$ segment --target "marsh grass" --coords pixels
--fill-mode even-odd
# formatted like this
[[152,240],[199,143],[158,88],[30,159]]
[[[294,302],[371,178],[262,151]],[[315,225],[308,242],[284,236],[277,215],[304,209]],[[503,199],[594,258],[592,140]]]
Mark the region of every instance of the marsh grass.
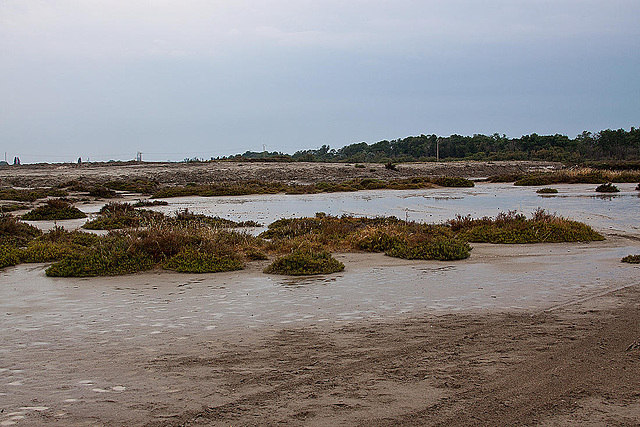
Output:
[[68,201],[64,199],[51,199],[46,202],[46,204],[36,207],[22,216],[23,220],[30,220],[34,221],[43,220],[59,220],[72,219],[85,218],[87,215],[75,207]]
[[25,244],[31,240],[42,234],[42,232],[37,228],[29,224],[27,224],[8,214],[0,214],[0,245],[5,246],[20,246]]
[[68,196],[68,192],[58,188],[45,188],[23,189],[18,189],[9,188],[5,189],[0,189],[0,200],[11,200],[21,202],[33,202],[39,199],[43,199],[49,197],[64,197]]
[[531,174],[525,176],[515,181],[514,185],[521,186],[533,186],[563,183],[576,184],[576,183],[593,184],[601,184],[609,182],[620,183],[636,182],[640,180],[640,171],[618,171],[600,170],[589,168],[579,168],[581,169],[554,171],[556,172],[547,172]]
[[395,189],[399,190],[412,189],[431,188],[435,185],[447,187],[474,187],[473,181],[459,177],[416,177],[407,179],[391,180],[385,180],[373,178],[356,179],[340,182],[321,182],[309,184],[266,183],[259,181],[251,181],[239,184],[212,184],[208,185],[188,184],[183,186],[165,187],[160,189],[153,194],[152,198],[165,198],[191,196],[201,196],[205,197],[220,196],[232,196],[258,194],[274,194],[278,193],[295,194],[309,194],[343,192],[354,192],[363,190],[384,189]]

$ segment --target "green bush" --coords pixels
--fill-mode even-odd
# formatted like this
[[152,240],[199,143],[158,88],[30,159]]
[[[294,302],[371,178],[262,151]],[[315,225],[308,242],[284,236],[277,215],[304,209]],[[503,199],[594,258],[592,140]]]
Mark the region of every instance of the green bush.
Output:
[[35,221],[40,220],[61,220],[70,219],[85,218],[86,214],[73,206],[67,201],[63,199],[51,199],[46,202],[46,204],[35,208],[22,216],[23,219]]
[[344,270],[344,264],[333,258],[329,252],[325,251],[318,252],[306,250],[297,250],[290,254],[278,258],[272,263],[264,269],[264,273],[287,275],[307,275],[328,274]]
[[241,259],[233,254],[228,254],[224,255],[207,252],[203,252],[191,247],[184,249],[166,261],[163,265],[164,269],[187,273],[210,273],[239,270],[243,269],[244,265]]
[[43,188],[27,189],[13,189],[4,189],[0,190],[0,199],[5,200],[12,200],[22,202],[31,202],[48,197],[65,197],[69,194],[66,191],[58,189]]

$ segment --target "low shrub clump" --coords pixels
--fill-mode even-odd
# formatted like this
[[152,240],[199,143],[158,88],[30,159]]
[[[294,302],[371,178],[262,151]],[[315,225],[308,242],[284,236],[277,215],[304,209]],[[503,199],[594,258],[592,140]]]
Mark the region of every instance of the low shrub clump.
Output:
[[443,187],[474,187],[474,182],[465,178],[459,177],[447,177],[443,176],[443,177],[434,178],[433,183]]
[[454,238],[440,237],[426,239],[416,242],[408,242],[397,243],[391,246],[384,254],[394,257],[406,259],[435,260],[446,261],[466,259],[470,256],[471,247],[466,241]]
[[244,264],[240,256],[232,253],[220,254],[208,251],[201,251],[193,247],[189,247],[184,249],[166,261],[162,266],[165,269],[188,273],[210,273],[239,270],[244,269]]
[[640,255],[629,255],[624,257],[623,257],[621,261],[623,262],[636,264],[640,264]]
[[484,217],[480,219],[473,219],[469,216],[465,217],[459,216],[455,219],[448,222],[449,226],[461,238],[470,242],[483,243],[517,244],[532,243],[549,243],[604,240],[603,236],[587,225],[579,222],[570,220],[551,214],[539,209],[533,213],[533,218],[527,219],[523,214],[518,214],[514,211],[499,214],[494,218]]
[[606,183],[598,186],[595,191],[597,192],[610,193],[615,193],[620,191],[617,187],[611,183]]
[[278,258],[272,263],[264,269],[264,273],[287,275],[307,275],[328,274],[343,271],[345,267],[344,264],[332,257],[328,251],[317,251],[300,249]]
[[157,190],[159,186],[158,182],[156,181],[139,178],[138,179],[126,180],[117,180],[106,182],[103,186],[112,190],[124,191],[129,192],[145,194],[151,194]]
[[77,208],[71,205],[71,203],[63,199],[51,199],[46,202],[46,204],[35,208],[22,216],[23,219],[35,221],[40,220],[59,220],[72,219],[85,218],[86,214],[81,211]]
[[99,230],[112,230],[138,227],[147,225],[154,220],[161,220],[164,216],[163,214],[147,210],[136,209],[129,203],[112,202],[107,204],[100,210],[98,218],[87,222],[82,227],[86,229]]
[[558,190],[554,188],[546,187],[544,188],[539,189],[535,192],[538,194],[557,194],[558,192]]
[[95,186],[89,189],[89,195],[93,197],[100,198],[113,198],[117,196],[117,194],[114,190],[101,186]]

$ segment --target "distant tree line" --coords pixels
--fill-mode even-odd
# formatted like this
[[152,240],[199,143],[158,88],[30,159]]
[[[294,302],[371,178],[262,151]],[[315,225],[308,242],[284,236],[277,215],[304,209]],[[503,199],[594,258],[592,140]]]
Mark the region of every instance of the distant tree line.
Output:
[[364,142],[351,144],[338,149],[332,149],[327,145],[314,149],[298,151],[291,155],[278,152],[248,152],[224,159],[251,161],[299,161],[322,162],[397,162],[451,160],[535,160],[556,161],[568,163],[611,162],[619,161],[640,160],[640,130],[632,127],[629,132],[624,129],[613,130],[609,129],[592,134],[586,131],[572,139],[564,135],[539,135],[535,133],[517,138],[512,138],[496,133],[490,136],[479,134],[471,136],[454,135],[443,137],[433,134],[408,137],[389,141],[385,140],[370,144]]

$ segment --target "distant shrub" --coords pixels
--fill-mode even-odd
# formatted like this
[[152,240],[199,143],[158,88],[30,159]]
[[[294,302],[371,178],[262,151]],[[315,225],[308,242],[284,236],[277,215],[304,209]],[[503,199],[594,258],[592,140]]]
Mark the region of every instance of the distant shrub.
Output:
[[355,164],[355,168],[365,168],[365,165],[359,164]]
[[437,185],[444,187],[474,187],[474,182],[465,178],[459,177],[448,177],[444,176],[433,179],[433,183]]
[[341,271],[345,268],[344,264],[333,258],[329,252],[325,251],[318,252],[306,250],[299,250],[290,254],[277,258],[274,262],[264,269],[264,273],[287,275],[307,275],[328,274]]
[[70,219],[85,218],[86,214],[71,205],[71,203],[63,199],[51,199],[46,202],[46,204],[35,208],[22,216],[23,219],[36,221],[39,220],[61,220]]
[[29,206],[24,204],[8,204],[6,205],[1,205],[0,208],[0,214],[5,213],[12,212],[20,210],[25,210],[29,208]]
[[93,197],[100,198],[113,198],[117,196],[117,193],[113,190],[100,186],[96,186],[89,189],[89,195]]
[[558,190],[554,188],[546,187],[544,188],[539,189],[535,192],[538,194],[557,194],[558,192]]
[[148,200],[140,200],[133,204],[133,207],[144,207],[161,206],[165,206],[169,204],[167,201],[161,200],[152,200],[154,201]]
[[610,193],[615,193],[620,191],[617,187],[611,183],[606,183],[598,186],[595,191],[597,192]]
[[490,176],[488,179],[489,182],[496,183],[502,183],[515,182],[522,179],[525,175],[521,173],[517,173],[515,174],[507,174]]
[[623,262],[636,264],[640,264],[640,254],[638,255],[629,255],[624,257],[621,261]]
[[44,188],[26,189],[15,189],[9,188],[9,189],[0,189],[0,199],[5,200],[12,200],[22,202],[31,202],[48,197],[64,197],[68,195],[66,191],[59,189]]
[[394,164],[390,162],[389,162],[384,165],[385,169],[395,171],[397,170],[397,166]]
[[128,180],[116,180],[107,182],[103,185],[108,188],[114,190],[131,192],[145,194],[151,194],[158,189],[159,185],[157,181],[149,180],[141,178],[136,179]]
[[640,183],[636,186],[635,190],[640,191]]

